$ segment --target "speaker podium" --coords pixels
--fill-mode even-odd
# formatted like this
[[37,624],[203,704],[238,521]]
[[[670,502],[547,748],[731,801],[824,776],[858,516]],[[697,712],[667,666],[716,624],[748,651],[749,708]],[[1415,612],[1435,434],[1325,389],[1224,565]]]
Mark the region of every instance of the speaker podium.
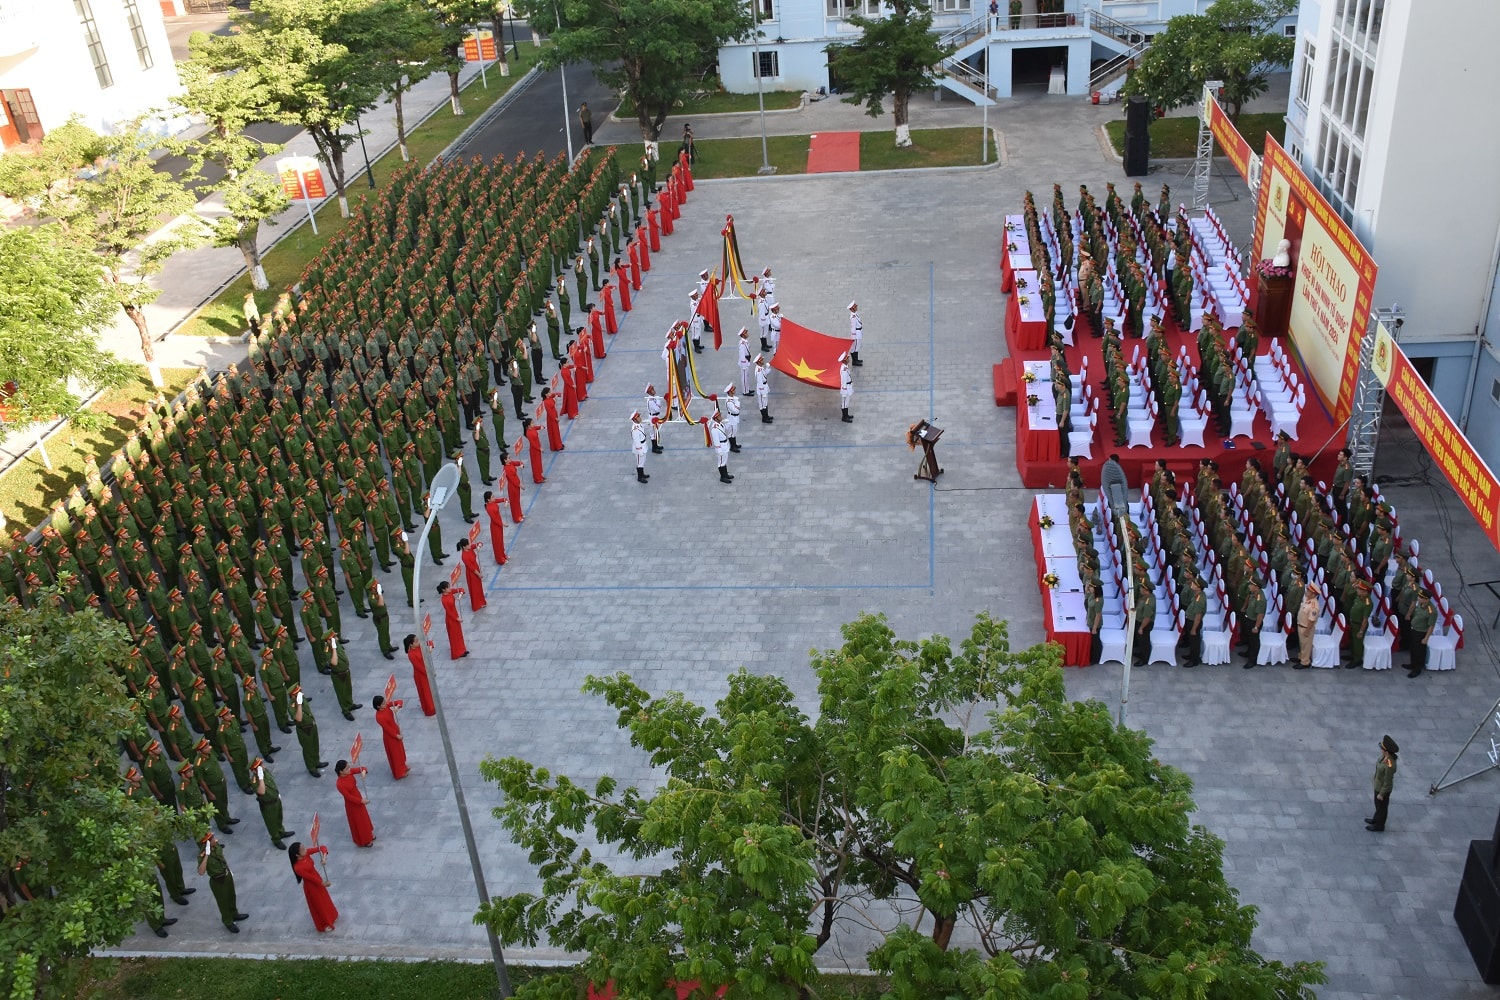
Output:
[[1500,839],[1493,841],[1471,840],[1454,911],[1454,918],[1484,982],[1491,985],[1500,984],[1500,866],[1496,865],[1500,855]]
[[1124,173],[1130,177],[1145,176],[1149,171],[1149,139],[1150,105],[1146,98],[1139,96],[1133,96],[1127,99],[1126,108],[1126,126],[1124,156]]

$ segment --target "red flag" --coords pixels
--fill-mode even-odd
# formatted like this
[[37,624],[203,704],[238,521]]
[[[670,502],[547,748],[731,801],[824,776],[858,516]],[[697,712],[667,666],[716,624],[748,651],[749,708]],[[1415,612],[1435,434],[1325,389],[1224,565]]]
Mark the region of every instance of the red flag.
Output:
[[800,381],[813,386],[834,389],[840,388],[839,358],[852,347],[853,339],[824,335],[784,318],[778,347],[770,366]]
[[386,701],[390,701],[397,689],[397,683],[395,674],[393,673],[388,680],[384,690],[384,697]]
[[350,753],[350,763],[357,765],[361,756],[363,744],[362,733],[357,733],[356,737],[351,746]]
[[310,826],[309,835],[310,842],[313,847],[317,847],[319,843],[320,825],[319,815],[315,813]]
[[722,330],[719,313],[718,302],[721,281],[718,275],[712,275],[709,279],[708,285],[695,310],[712,328],[714,336],[714,350],[719,350],[722,345]]

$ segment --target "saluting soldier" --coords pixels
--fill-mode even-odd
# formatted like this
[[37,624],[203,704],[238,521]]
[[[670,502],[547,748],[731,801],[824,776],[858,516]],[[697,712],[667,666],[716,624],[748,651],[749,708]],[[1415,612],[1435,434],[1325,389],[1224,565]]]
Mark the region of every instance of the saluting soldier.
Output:
[[255,795],[265,826],[274,846],[280,850],[285,850],[284,839],[291,836],[294,832],[284,829],[284,813],[283,806],[274,777],[266,763],[260,756],[251,763],[252,790]]
[[224,927],[234,933],[239,933],[237,921],[249,919],[249,915],[238,911],[236,889],[233,874],[224,855],[223,848],[211,831],[207,831],[198,839],[201,850],[197,869],[200,875],[208,875],[210,882],[210,888],[216,901]]
[[271,724],[267,714],[266,704],[257,687],[255,675],[244,676],[242,684],[242,698],[248,723],[253,733],[256,744],[261,756],[270,759],[275,752],[279,752],[281,748],[272,742]]
[[209,740],[205,738],[198,741],[194,748],[193,771],[204,793],[204,797],[214,810],[216,823],[222,832],[230,835],[233,831],[229,828],[241,821],[231,816],[228,809],[227,781]]
[[249,764],[250,760],[239,723],[227,706],[222,706],[217,714],[218,728],[215,734],[217,749],[226,759],[241,791],[247,794],[253,794],[250,777]]
[[299,685],[294,685],[289,693],[293,701],[292,718],[294,722],[305,765],[310,775],[321,778],[323,768],[328,767],[328,762],[320,759],[319,732],[315,717]]
[[382,654],[387,660],[394,659],[395,647],[391,644],[389,628],[389,612],[383,596],[383,586],[379,581],[371,580],[368,589],[368,597],[370,609],[377,635],[378,644]]
[[349,721],[354,721],[353,711],[363,707],[362,703],[353,702],[352,679],[349,660],[335,633],[330,633],[327,640],[328,646],[326,655],[330,665],[331,681],[337,701],[344,717]]
[[848,409],[852,398],[852,373],[850,363],[850,354],[846,353],[840,357],[840,399],[842,411],[841,421],[845,423],[854,421]]

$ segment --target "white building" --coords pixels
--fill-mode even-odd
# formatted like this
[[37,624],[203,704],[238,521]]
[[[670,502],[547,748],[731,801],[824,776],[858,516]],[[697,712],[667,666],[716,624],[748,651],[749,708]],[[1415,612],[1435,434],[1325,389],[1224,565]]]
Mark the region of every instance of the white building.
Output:
[[160,0],[0,0],[0,150],[33,141],[77,115],[91,128],[105,133],[118,123],[155,108],[167,108],[180,87],[165,28]]
[[1398,303],[1406,315],[1399,337],[1404,350],[1492,467],[1500,468],[1500,363],[1492,342],[1500,342],[1500,303],[1496,303],[1497,267],[1500,263],[1500,137],[1488,106],[1500,83],[1500,62],[1487,42],[1500,27],[1500,2],[1486,0],[1302,0],[1285,146],[1372,252],[1380,268],[1373,305],[1384,309]]
[[[1020,15],[1011,16],[1010,0],[998,0],[998,17],[988,16],[989,0],[931,0],[935,29],[958,50],[945,66],[946,73],[936,97],[959,95],[977,104],[985,102],[985,62],[988,57],[990,98],[1011,97],[1018,88],[1032,87],[1077,96],[1117,90],[1129,65],[1173,16],[1202,13],[1212,0],[1022,0]],[[719,74],[726,91],[753,94],[759,85],[771,90],[838,91],[837,67],[829,65],[826,49],[830,42],[855,40],[860,30],[847,19],[854,12],[877,18],[885,7],[880,0],[752,0],[761,23],[759,45],[749,41],[725,46],[719,52]],[[1290,19],[1284,29],[1294,30]]]

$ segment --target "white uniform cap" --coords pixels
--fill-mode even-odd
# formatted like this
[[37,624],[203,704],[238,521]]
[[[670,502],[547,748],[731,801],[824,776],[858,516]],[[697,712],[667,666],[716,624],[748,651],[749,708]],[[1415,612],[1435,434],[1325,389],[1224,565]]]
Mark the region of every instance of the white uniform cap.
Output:
[[748,338],[748,327],[742,327],[738,335],[741,338]]
[[771,275],[771,271],[770,267],[766,267],[762,272],[763,276],[770,277]]
[[725,394],[733,394],[736,390],[734,383],[730,383],[721,391]]
[[699,272],[699,278],[705,278],[709,277],[710,272],[707,268]]
[[779,303],[777,304],[772,304],[770,308],[772,312],[779,312]]
[[754,359],[755,363],[759,364],[764,363],[763,355],[757,354]]
[[851,301],[846,308],[850,311],[857,311],[857,302]]
[[630,414],[630,418],[632,421],[637,420],[641,417],[641,412],[637,409]]

